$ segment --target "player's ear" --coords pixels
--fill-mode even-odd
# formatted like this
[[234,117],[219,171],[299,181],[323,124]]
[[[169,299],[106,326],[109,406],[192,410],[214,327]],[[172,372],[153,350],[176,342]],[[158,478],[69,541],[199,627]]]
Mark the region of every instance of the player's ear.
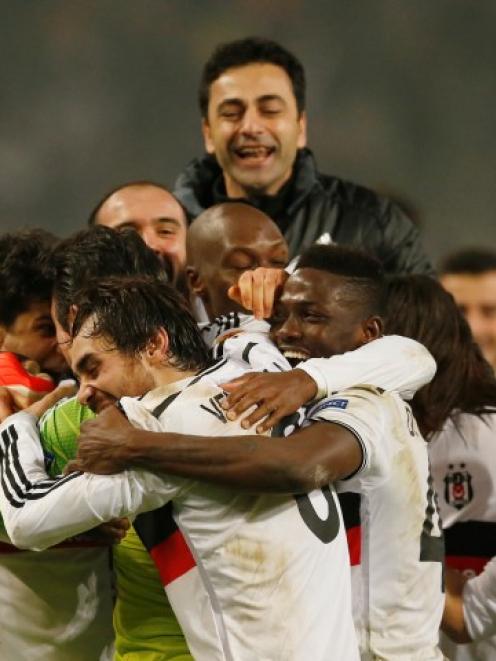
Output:
[[305,111],[302,111],[298,119],[298,129],[297,148],[304,148],[307,144],[307,116]]
[[211,134],[210,126],[207,119],[203,117],[202,122],[202,132],[204,141],[205,149],[207,153],[212,154],[215,152],[215,147],[212,139]]
[[204,283],[198,271],[195,267],[188,265],[185,270],[186,274],[187,281],[190,292],[198,296],[203,299],[206,294],[206,288]]
[[161,364],[168,355],[169,347],[169,340],[167,332],[164,328],[160,328],[152,339],[148,343],[146,349],[146,358],[151,365]]
[[362,324],[363,341],[364,344],[379,338],[383,335],[384,327],[383,321],[381,317],[377,316],[371,316],[365,320]]

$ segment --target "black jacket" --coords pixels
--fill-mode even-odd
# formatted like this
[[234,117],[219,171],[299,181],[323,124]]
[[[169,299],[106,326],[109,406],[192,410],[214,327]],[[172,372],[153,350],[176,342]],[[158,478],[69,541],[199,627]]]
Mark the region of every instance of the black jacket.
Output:
[[[276,196],[261,196],[243,200],[262,210],[277,223],[289,244],[290,256],[294,257],[323,236],[337,244],[347,244],[364,249],[379,258],[388,273],[432,273],[432,267],[421,246],[418,230],[400,209],[390,201],[363,187],[318,172],[311,152],[307,148],[298,152],[292,177]],[[208,207],[227,200],[221,169],[213,156],[206,155],[202,158],[193,160],[177,179],[174,193],[185,209],[191,220]]]

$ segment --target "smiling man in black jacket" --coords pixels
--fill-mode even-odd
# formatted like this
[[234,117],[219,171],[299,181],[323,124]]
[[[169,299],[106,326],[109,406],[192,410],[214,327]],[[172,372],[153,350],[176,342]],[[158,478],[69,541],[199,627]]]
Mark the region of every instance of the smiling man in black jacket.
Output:
[[304,69],[296,57],[275,42],[259,38],[249,38],[220,45],[205,64],[200,84],[199,97],[203,133],[207,154],[191,162],[177,180],[175,192],[191,219],[212,205],[229,200],[247,201],[267,214],[278,224],[289,245],[292,258],[314,242],[348,244],[367,250],[381,261],[386,271],[396,273],[429,273],[433,271],[420,243],[418,230],[396,205],[367,189],[318,172],[312,153],[306,147],[305,80]]

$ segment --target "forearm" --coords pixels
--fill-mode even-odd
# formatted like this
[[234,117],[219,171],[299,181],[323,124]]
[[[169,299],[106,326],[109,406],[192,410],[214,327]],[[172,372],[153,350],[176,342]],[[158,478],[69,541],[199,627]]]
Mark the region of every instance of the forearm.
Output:
[[3,477],[0,490],[0,506],[7,532],[13,544],[21,548],[41,550],[94,527],[106,521],[160,506],[165,501],[161,496],[161,481],[157,476],[132,473],[106,477],[74,473],[59,479],[49,479],[44,468],[44,459],[34,418],[24,413],[18,413],[1,426],[2,437],[1,469]]
[[[262,492],[295,493],[306,493],[352,473],[361,459],[358,443],[350,433],[343,429],[323,423],[300,431],[287,438],[274,438],[256,435],[224,437],[191,436],[172,433],[158,433],[135,429],[130,430],[128,442],[123,450],[122,458],[125,464],[198,480],[213,482],[239,490]],[[320,433],[315,433],[318,426]]]
[[447,568],[445,578],[446,596],[441,628],[452,640],[458,643],[465,643],[470,642],[464,619],[463,603],[462,594],[466,578],[458,572]]

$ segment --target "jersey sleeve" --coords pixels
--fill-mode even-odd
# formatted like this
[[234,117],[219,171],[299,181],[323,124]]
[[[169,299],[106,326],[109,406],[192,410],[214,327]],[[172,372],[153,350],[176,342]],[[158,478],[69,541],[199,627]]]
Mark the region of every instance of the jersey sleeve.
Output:
[[343,426],[354,434],[362,450],[362,462],[355,474],[346,481],[349,490],[362,492],[374,488],[387,479],[391,469],[390,435],[387,430],[391,419],[389,409],[380,392],[370,386],[358,386],[341,392],[332,397],[323,399],[310,410],[307,415],[307,420],[311,422],[330,422]]
[[465,584],[463,592],[463,604],[464,618],[467,630],[472,640],[476,641],[481,640],[496,634],[496,558],[493,558],[486,566],[483,572],[479,575],[471,579]]
[[412,339],[400,336],[390,335],[371,342],[353,351],[327,358],[314,358],[299,364],[298,368],[303,370],[312,377],[317,384],[319,397],[328,397],[333,393],[360,383],[367,383],[385,390],[398,392],[403,399],[410,400],[419,388],[431,381],[436,371],[436,363],[427,349],[421,344]]
[[[53,479],[48,478],[45,467],[43,450],[40,443],[36,418],[24,412],[20,412],[9,418],[0,426],[0,505],[6,530],[13,544],[21,548],[41,550],[112,519],[122,517],[133,517],[138,513],[160,507],[183,490],[187,482],[179,478],[170,480],[145,471],[128,471],[110,476],[76,473]],[[151,425],[155,431],[161,431],[159,424],[156,420],[156,425]]]

